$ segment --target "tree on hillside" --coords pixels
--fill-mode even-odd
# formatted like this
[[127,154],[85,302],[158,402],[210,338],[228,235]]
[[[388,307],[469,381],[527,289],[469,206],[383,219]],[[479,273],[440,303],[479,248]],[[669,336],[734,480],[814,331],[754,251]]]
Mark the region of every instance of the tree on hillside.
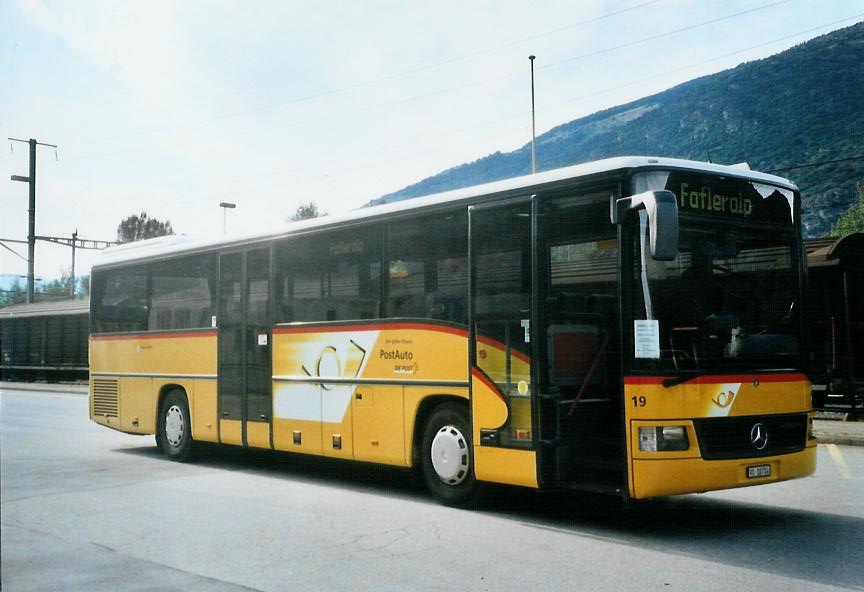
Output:
[[26,302],[26,288],[17,278],[8,290],[0,290],[0,306],[22,303]]
[[315,202],[311,201],[307,203],[300,204],[292,215],[288,219],[289,222],[311,219],[327,215],[326,212],[321,212]]
[[66,270],[61,270],[61,277],[50,281],[44,284],[39,292],[47,296],[53,300],[69,298],[69,296],[71,285],[71,274]]
[[70,272],[66,269],[61,269],[61,277],[46,283],[37,290],[37,294],[42,294],[52,299],[84,298],[89,296],[89,275],[81,276],[75,278],[75,283],[74,296],[72,296],[72,277]]
[[121,221],[117,229],[117,240],[121,243],[126,243],[168,235],[173,235],[174,233],[169,220],[163,221],[154,218],[150,218],[147,213],[142,211],[138,216],[134,214]]
[[841,237],[856,232],[864,232],[864,183],[857,184],[858,196],[858,200],[850,206],[846,212],[840,216],[832,230],[831,235]]
[[[62,268],[60,277],[41,284],[37,284],[34,290],[35,302],[69,299],[72,286],[71,272]],[[22,303],[26,302],[26,285],[17,279],[7,290],[0,290],[0,306]],[[90,285],[90,275],[76,277],[74,298],[81,299],[89,297]]]

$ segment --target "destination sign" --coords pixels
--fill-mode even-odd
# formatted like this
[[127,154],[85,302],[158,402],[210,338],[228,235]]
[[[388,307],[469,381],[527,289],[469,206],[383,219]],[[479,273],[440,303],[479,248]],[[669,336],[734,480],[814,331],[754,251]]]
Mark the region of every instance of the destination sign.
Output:
[[692,210],[709,213],[726,214],[746,218],[751,216],[754,206],[752,198],[744,195],[741,191],[733,193],[716,191],[709,185],[693,185],[682,181],[678,192],[679,208],[687,210]]
[[719,219],[734,220],[758,223],[783,224],[787,225],[793,221],[792,214],[793,197],[791,191],[787,191],[785,195],[781,189],[753,183],[748,180],[710,175],[702,175],[685,172],[672,171],[666,181],[664,188],[676,194],[679,213]]

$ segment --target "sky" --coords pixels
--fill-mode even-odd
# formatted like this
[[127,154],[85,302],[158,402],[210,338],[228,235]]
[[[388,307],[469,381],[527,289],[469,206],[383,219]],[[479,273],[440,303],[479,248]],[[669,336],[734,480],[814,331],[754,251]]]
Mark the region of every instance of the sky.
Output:
[[[498,151],[508,152],[531,140],[531,71],[528,56],[533,54],[537,135],[568,121],[668,89],[683,82],[774,54],[820,35],[864,20],[864,0],[520,0],[430,1],[163,0],[131,1],[59,0],[0,0],[0,239],[27,240],[27,184],[9,180],[10,175],[28,175],[28,146],[4,138],[33,139],[59,147],[37,149],[37,235],[115,240],[119,221],[140,211],[171,224],[177,233],[200,237],[223,234],[247,234],[283,223],[303,203],[314,201],[324,212],[341,213],[446,169]],[[36,276],[48,282],[70,268],[71,249],[39,241],[36,248]],[[0,273],[26,275],[26,244],[3,243],[18,255],[0,246]],[[99,253],[78,250],[75,271],[85,274]],[[237,203],[226,216],[219,202]]]

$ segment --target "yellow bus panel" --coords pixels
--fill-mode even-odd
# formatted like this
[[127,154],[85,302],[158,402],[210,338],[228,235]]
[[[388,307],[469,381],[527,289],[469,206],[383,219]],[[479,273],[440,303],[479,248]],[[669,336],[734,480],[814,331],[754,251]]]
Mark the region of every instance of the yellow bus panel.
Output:
[[189,402],[191,415],[192,434],[195,440],[210,442],[219,442],[217,411],[218,406],[217,397],[217,380],[213,379],[197,379],[193,381],[193,393]]
[[242,445],[242,422],[238,420],[220,419],[220,442],[225,444]]
[[491,482],[537,488],[538,484],[537,480],[536,455],[534,451],[482,446],[474,445],[475,474],[477,479]]
[[216,330],[205,331],[119,335],[91,335],[89,349],[91,373],[166,375],[195,377],[201,375],[216,376],[217,352]]
[[149,434],[155,433],[156,417],[156,398],[153,393],[153,382],[152,378],[132,377],[124,377],[119,380],[119,416],[120,421],[119,428],[123,431],[130,433]]
[[354,459],[403,466],[407,466],[405,441],[406,437],[404,417],[405,411],[404,386],[373,386],[360,385],[356,387],[353,402]]
[[303,420],[295,419],[282,419],[274,417],[272,421],[273,429],[273,443],[276,450],[320,455],[322,451],[322,424],[320,419]]
[[251,447],[270,449],[270,423],[248,421],[246,424],[247,445]]

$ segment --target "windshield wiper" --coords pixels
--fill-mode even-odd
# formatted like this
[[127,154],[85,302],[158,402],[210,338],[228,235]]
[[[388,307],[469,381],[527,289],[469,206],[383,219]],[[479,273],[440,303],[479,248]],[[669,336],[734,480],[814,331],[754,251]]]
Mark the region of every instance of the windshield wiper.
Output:
[[662,383],[664,387],[669,388],[684,383],[704,375],[705,373],[701,371],[690,371],[688,372],[683,372],[677,376],[664,379]]

